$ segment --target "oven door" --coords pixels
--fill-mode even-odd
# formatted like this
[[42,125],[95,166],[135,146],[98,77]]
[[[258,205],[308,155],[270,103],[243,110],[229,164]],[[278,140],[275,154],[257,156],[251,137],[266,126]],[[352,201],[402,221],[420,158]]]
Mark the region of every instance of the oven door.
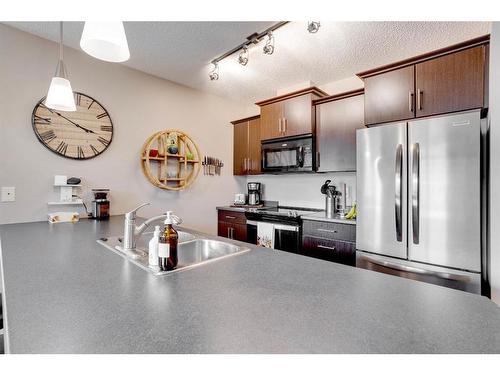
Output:
[[274,227],[275,236],[274,241],[274,248],[280,250],[295,253],[299,253],[300,241],[300,227],[295,225],[275,224]]

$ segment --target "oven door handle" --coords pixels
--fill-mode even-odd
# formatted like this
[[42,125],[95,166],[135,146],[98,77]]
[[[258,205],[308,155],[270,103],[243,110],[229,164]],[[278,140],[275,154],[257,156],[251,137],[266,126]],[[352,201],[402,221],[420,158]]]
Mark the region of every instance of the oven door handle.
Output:
[[280,224],[274,224],[274,228],[275,230],[279,230],[295,232],[299,232],[299,227],[297,226],[286,225]]

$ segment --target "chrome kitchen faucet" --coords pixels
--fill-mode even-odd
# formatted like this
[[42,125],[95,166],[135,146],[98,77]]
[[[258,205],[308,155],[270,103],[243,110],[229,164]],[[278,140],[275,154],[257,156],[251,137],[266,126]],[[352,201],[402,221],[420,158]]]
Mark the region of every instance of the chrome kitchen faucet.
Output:
[[[145,231],[151,223],[167,218],[166,214],[156,216],[149,219],[145,221],[145,222],[138,226],[135,225],[135,221],[137,217],[137,211],[141,208],[151,203],[144,203],[137,207],[133,210],[125,214],[123,243],[123,247],[119,250],[121,250],[129,256],[136,258],[143,256],[145,253],[141,251],[136,248],[136,241],[137,237]],[[174,221],[177,225],[182,223],[182,219],[175,215],[171,215]]]

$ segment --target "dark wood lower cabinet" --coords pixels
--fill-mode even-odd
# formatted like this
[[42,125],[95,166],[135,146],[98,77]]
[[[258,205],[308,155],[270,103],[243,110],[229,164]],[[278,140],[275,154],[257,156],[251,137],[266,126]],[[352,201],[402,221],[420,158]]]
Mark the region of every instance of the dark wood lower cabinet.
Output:
[[301,252],[303,255],[344,264],[352,266],[356,266],[356,250],[355,246],[356,236],[356,226],[352,224],[348,224],[326,221],[303,220],[302,250]]
[[341,241],[328,239],[305,236],[303,236],[302,249],[302,254],[308,256],[325,260],[331,261],[348,265],[355,266],[356,262],[356,256],[355,243]]
[[247,235],[246,218],[244,213],[231,211],[219,210],[218,213],[218,235],[222,237],[233,239],[241,241],[247,241]]
[[218,234],[219,236],[245,242],[247,241],[247,231],[246,224],[238,224],[219,221],[218,224]]

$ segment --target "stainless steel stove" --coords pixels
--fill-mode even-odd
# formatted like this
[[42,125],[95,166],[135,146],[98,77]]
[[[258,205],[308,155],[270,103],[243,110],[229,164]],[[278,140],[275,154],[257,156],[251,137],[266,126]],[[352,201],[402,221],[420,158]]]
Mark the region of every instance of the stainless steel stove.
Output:
[[259,222],[271,223],[274,224],[274,248],[280,250],[296,253],[298,253],[300,249],[302,226],[302,221],[301,216],[305,215],[309,215],[313,212],[318,212],[322,210],[318,209],[312,209],[283,206],[277,206],[273,207],[264,207],[252,210],[246,212],[247,224],[247,236],[250,243],[257,243],[257,230]]

